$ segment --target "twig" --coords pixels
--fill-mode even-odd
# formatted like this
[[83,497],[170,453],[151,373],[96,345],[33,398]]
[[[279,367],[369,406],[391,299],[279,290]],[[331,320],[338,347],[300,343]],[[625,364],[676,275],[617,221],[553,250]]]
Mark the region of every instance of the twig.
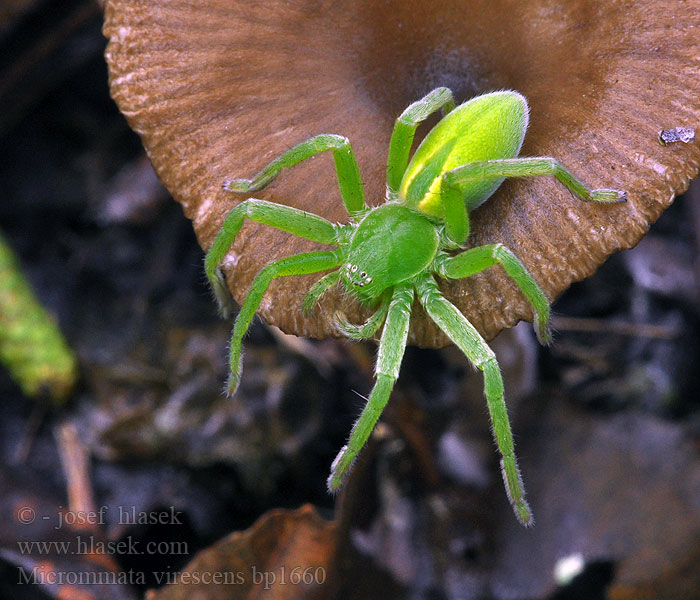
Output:
[[553,328],[566,331],[599,332],[603,331],[612,334],[636,337],[643,337],[659,339],[673,339],[679,336],[679,330],[676,326],[656,325],[645,323],[636,323],[601,319],[553,316],[551,320]]

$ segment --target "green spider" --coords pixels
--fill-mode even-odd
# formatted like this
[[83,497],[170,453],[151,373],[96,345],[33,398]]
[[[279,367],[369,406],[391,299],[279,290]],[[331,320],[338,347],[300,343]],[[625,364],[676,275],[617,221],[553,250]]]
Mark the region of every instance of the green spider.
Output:
[[[466,278],[499,263],[534,307],[536,335],[542,344],[550,341],[548,299],[518,258],[502,244],[490,244],[453,253],[464,246],[469,234],[469,213],[486,201],[507,177],[553,175],[577,196],[586,201],[606,203],[625,201],[625,192],[611,189],[590,190],[553,158],[545,157],[517,158],[528,124],[528,101],[515,91],[500,91],[478,96],[456,108],[451,90],[439,87],[406,108],[396,121],[388,149],[386,202],[375,208],[366,206],[359,169],[348,138],[325,133],[308,139],[281,155],[251,179],[227,179],[223,189],[233,192],[253,192],[264,188],[285,168],[332,149],[341,196],[350,217],[350,224],[336,225],[312,213],[258,199],[247,199],[230,211],[205,260],[205,269],[224,317],[230,313],[231,299],[219,267],[246,218],[334,248],[287,257],[270,263],[257,274],[235,322],[230,347],[229,396],[234,394],[240,381],[243,338],[272,279],[278,277],[334,270],[317,280],[301,303],[304,313],[309,313],[322,294],[338,282],[362,303],[377,309],[364,325],[350,324],[340,312],[335,315],[335,326],[345,336],[355,339],[370,338],[383,325],[375,368],[376,383],[348,441],[332,464],[327,487],[336,492],[378,421],[398,377],[408,335],[412,304],[416,295],[429,316],[464,353],[471,363],[483,372],[486,397],[496,443],[501,454],[501,468],[507,494],[516,515],[525,527],[533,523],[517,463],[504,397],[503,383],[496,357],[478,331],[440,291],[434,276],[450,279]],[[420,144],[409,163],[409,156],[418,124],[441,108],[444,116]]]

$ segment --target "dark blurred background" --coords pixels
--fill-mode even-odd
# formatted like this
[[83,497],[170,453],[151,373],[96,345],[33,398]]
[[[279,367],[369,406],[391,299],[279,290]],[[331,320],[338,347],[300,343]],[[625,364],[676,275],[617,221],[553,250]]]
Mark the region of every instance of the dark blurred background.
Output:
[[[24,397],[5,369],[0,369],[0,507],[0,598],[135,598],[165,582],[157,574],[178,572],[196,553],[233,531],[246,529],[269,510],[313,504],[324,518],[335,519],[336,537],[330,547],[334,593],[341,597],[545,599],[700,598],[700,344],[700,186],[696,185],[676,201],[636,248],[613,256],[594,277],[574,285],[554,304],[555,343],[549,348],[538,347],[527,323],[501,334],[493,343],[502,364],[518,453],[538,525],[524,531],[513,518],[501,484],[481,390],[482,381],[456,350],[408,350],[400,379],[380,429],[361,459],[339,510],[324,488],[328,469],[372,385],[373,345],[295,339],[256,321],[246,342],[246,377],[235,402],[222,397],[230,323],[219,321],[202,272],[203,254],[182,211],[157,181],[139,142],[109,97],[99,4],[91,0],[5,0],[0,10],[0,226],[42,302],[57,320],[80,361],[80,383],[67,404],[56,408]],[[85,530],[95,541],[133,543],[101,553],[62,554],[57,546],[20,546],[19,541],[57,542],[76,533],[59,520],[78,506],[104,508],[104,519]],[[109,585],[26,582],[19,573],[132,572],[132,576]],[[291,587],[278,597],[330,597],[331,592]],[[169,515],[157,523],[129,523],[127,513]],[[203,598],[249,597],[231,585],[222,595],[202,590]],[[30,505],[39,517],[29,523],[17,518],[17,509]],[[150,541],[166,544],[151,552],[130,551]]]

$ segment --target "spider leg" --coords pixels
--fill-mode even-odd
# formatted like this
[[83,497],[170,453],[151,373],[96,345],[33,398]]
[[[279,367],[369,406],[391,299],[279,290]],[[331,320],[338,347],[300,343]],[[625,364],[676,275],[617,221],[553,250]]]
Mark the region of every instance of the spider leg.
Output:
[[280,172],[284,168],[291,167],[309,158],[325,151],[332,150],[341,196],[348,212],[352,216],[360,215],[369,208],[365,205],[363,186],[359,169],[352,148],[348,139],[342,136],[331,134],[321,134],[308,139],[287,151],[270,163],[251,179],[227,179],[223,186],[225,190],[233,192],[253,192],[261,189],[268,185]]
[[548,299],[527,269],[511,250],[501,244],[490,244],[467,250],[453,257],[443,254],[438,255],[436,269],[438,274],[443,277],[451,279],[467,278],[496,264],[500,264],[508,275],[513,279],[535,310],[535,331],[541,344],[548,344],[551,340],[551,333],[549,327],[550,304]]
[[485,394],[492,424],[494,438],[501,454],[501,469],[508,497],[516,515],[523,525],[530,526],[534,523],[526,498],[514,451],[514,445],[505,403],[503,383],[499,367],[495,355],[475,328],[454,305],[444,298],[433,278],[427,275],[417,282],[416,287],[420,301],[429,315],[477,368],[483,372]]
[[340,271],[336,270],[324,276],[316,282],[305,296],[302,302],[302,313],[306,316],[310,315],[314,306],[325,292],[338,282],[340,277]]
[[444,115],[448,114],[455,106],[453,95],[449,88],[442,87],[434,90],[421,99],[408,106],[396,120],[390,142],[387,165],[387,191],[390,199],[397,197],[402,178],[408,164],[409,155],[418,125],[436,111],[442,109]]
[[458,184],[448,185],[444,179],[440,192],[440,200],[443,207],[445,223],[445,232],[452,243],[458,248],[465,243],[469,235],[470,227],[470,222],[468,213],[468,209],[464,201],[462,192]]
[[281,259],[273,262],[264,267],[256,276],[234,324],[230,345],[230,372],[227,390],[229,396],[234,395],[240,380],[242,357],[242,340],[250,325],[264,294],[273,278],[285,276],[308,274],[323,271],[340,265],[344,259],[340,249],[333,251],[311,252]]
[[319,216],[294,208],[262,200],[251,198],[240,203],[228,213],[220,230],[205,258],[205,272],[215,295],[222,316],[227,319],[231,311],[232,301],[222,273],[219,267],[243,224],[245,218],[274,227],[307,239],[326,244],[333,244],[337,242],[340,228]]
[[413,288],[401,283],[394,290],[389,306],[386,321],[379,345],[377,361],[375,368],[376,382],[368,401],[359,418],[353,427],[347,444],[341,450],[333,462],[327,484],[330,492],[337,491],[341,485],[344,477],[352,466],[357,455],[365,444],[376,424],[388,400],[399,373],[408,335],[411,309],[414,295]]
[[[446,172],[443,176],[443,181],[448,187],[460,189],[462,185],[490,178],[523,177],[536,176],[553,176],[563,184],[574,194],[582,200],[603,203],[611,203],[622,202],[626,200],[626,192],[618,190],[605,188],[591,190],[555,159],[550,157],[520,157],[522,158],[499,159],[469,163]],[[468,206],[469,211],[477,206]]]
[[392,297],[391,293],[385,293],[383,297],[380,305],[374,314],[362,325],[356,325],[349,322],[345,314],[340,311],[334,312],[334,321],[336,328],[348,338],[360,340],[372,337],[385,320],[390,304]]

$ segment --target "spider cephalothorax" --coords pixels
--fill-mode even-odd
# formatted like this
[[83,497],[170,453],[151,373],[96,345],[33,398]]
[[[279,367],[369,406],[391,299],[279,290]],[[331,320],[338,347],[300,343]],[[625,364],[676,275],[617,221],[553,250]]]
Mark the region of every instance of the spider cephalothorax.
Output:
[[[517,158],[529,122],[526,98],[510,90],[481,95],[455,108],[451,90],[439,87],[408,107],[397,119],[391,138],[387,166],[387,201],[372,210],[365,203],[361,178],[349,141],[341,136],[324,134],[308,139],[273,161],[252,179],[227,180],[223,188],[235,192],[253,192],[266,186],[282,170],[328,149],[333,151],[341,195],[350,216],[350,224],[338,225],[304,211],[252,198],[241,203],[229,213],[205,260],[205,269],[223,313],[228,314],[231,300],[219,266],[246,218],[334,247],[327,251],[310,252],[274,261],[263,268],[255,278],[234,325],[230,351],[229,395],[236,392],[240,378],[242,339],[272,278],[328,271],[309,291],[300,307],[307,313],[326,290],[340,282],[351,295],[377,310],[364,325],[349,324],[341,313],[336,313],[336,327],[346,336],[357,339],[372,337],[383,324],[375,370],[377,379],[365,408],[330,470],[329,490],[337,490],[379,418],[397,378],[408,335],[412,303],[416,296],[430,317],[484,374],[485,394],[499,451],[506,490],[517,517],[525,525],[533,524],[519,472],[503,395],[503,383],[495,355],[472,324],[441,293],[434,278],[463,279],[499,263],[535,308],[535,330],[541,343],[549,341],[549,301],[516,255],[499,243],[453,252],[464,245],[469,234],[469,212],[487,200],[506,177],[552,175],[583,200],[605,203],[624,201],[625,193],[614,189],[590,190],[554,159],[547,157]],[[408,162],[417,125],[440,108],[446,116],[430,131]]]
[[347,252],[347,261],[341,271],[341,279],[347,291],[365,303],[374,301],[389,287],[413,277],[428,267],[433,261],[438,250],[439,234],[435,226],[425,215],[398,202],[390,202],[368,212],[357,226],[352,235]]

